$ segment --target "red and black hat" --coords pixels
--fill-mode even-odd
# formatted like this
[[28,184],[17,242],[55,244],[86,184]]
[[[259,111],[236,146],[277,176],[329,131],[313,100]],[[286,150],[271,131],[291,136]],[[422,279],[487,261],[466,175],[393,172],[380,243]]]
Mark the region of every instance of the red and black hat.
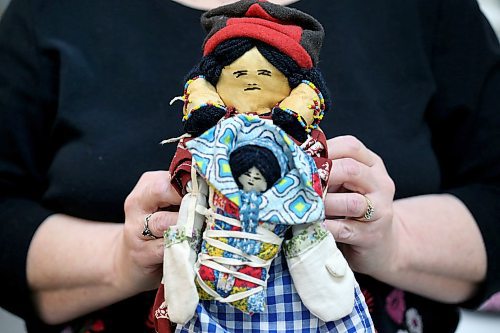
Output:
[[301,68],[309,69],[317,65],[319,58],[319,54],[324,36],[324,30],[320,23],[311,16],[296,9],[275,4],[262,0],[243,0],[213,9],[202,15],[201,22],[208,34],[203,44],[203,56],[209,55],[220,43],[229,39],[244,37],[255,39],[270,45],[292,58]]

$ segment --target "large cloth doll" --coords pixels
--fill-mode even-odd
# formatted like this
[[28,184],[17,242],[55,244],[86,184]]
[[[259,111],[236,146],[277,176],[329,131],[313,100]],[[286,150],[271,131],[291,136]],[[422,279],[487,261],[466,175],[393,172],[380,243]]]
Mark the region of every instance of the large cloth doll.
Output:
[[[170,228],[165,234],[164,279],[156,301],[156,319],[168,318],[172,322],[183,324],[192,318],[199,300],[213,300],[230,305],[246,313],[266,312],[266,287],[269,268],[282,246],[294,285],[303,303],[311,313],[326,322],[338,320],[353,312],[356,282],[353,274],[333,238],[320,224],[325,219],[322,198],[328,179],[331,163],[327,160],[326,138],[318,126],[328,105],[326,86],[316,66],[324,30],[315,19],[297,10],[262,1],[244,0],[209,11],[203,15],[202,22],[208,33],[201,62],[189,73],[183,96],[184,128],[190,137],[182,139],[170,168],[173,178],[172,183],[183,197],[177,226]],[[258,191],[246,191],[238,177],[252,177],[256,173],[267,181]],[[273,152],[264,160],[251,160],[256,148]],[[263,168],[274,164],[278,177],[264,177]],[[239,173],[235,171],[243,160],[255,166]],[[270,194],[275,194],[284,186],[288,189],[286,194],[269,198]],[[256,132],[263,133],[274,139],[262,140]],[[292,214],[286,203],[293,203],[297,214]],[[297,181],[290,182],[289,174],[296,174]],[[250,127],[259,128],[250,134],[244,132]],[[248,150],[232,150],[244,146],[253,147]],[[300,192],[308,195],[292,195]]]

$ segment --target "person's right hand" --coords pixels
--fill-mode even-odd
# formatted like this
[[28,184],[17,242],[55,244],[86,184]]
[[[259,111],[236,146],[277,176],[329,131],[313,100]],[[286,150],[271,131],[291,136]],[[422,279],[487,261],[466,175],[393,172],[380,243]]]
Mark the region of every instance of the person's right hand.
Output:
[[[161,280],[163,255],[163,233],[168,227],[177,223],[178,212],[161,210],[171,206],[180,204],[181,198],[171,185],[170,181],[171,177],[169,172],[165,171],[144,172],[135,187],[126,199],[124,206],[125,212],[125,223],[116,245],[115,252],[114,268],[118,286],[132,295],[141,292],[157,288]],[[152,233],[157,239],[142,234],[145,224],[145,219],[151,214],[148,220],[148,226]]]

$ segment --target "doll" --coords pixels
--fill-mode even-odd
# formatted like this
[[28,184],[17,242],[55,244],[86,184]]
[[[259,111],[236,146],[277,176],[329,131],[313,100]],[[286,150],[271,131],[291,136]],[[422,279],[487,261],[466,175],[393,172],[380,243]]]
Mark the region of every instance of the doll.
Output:
[[[326,138],[318,126],[328,105],[327,89],[316,66],[323,33],[321,25],[313,18],[297,10],[276,5],[265,1],[244,0],[206,12],[201,20],[208,33],[201,62],[189,73],[183,96],[184,129],[192,137],[182,139],[170,168],[173,186],[184,196],[177,225],[165,233],[166,240],[163,283],[165,303],[159,293],[162,304],[156,313],[157,318],[168,316],[172,322],[183,324],[191,318],[200,298],[229,304],[247,313],[265,312],[265,292],[268,269],[273,259],[281,249],[285,233],[289,230],[290,238],[283,243],[283,250],[294,285],[304,305],[316,316],[325,322],[341,319],[353,310],[355,278],[332,236],[320,225],[324,218],[322,198],[326,188],[331,163],[327,159]],[[258,191],[247,192],[239,177],[264,173],[257,159],[251,159],[252,151],[274,147],[273,153],[278,162],[280,176],[277,184],[271,176]],[[245,219],[246,210],[252,211],[252,204],[240,206],[243,198],[262,199],[286,184],[291,171],[302,181],[294,182],[286,197],[278,196],[260,205],[251,219]],[[244,129],[266,127],[267,146],[255,145],[256,138],[242,140]],[[230,223],[226,227],[256,235],[249,238],[216,236],[224,221]],[[236,139],[243,152],[234,151],[232,167],[226,150]],[[284,199],[309,213],[292,214],[284,208]],[[238,173],[234,159],[249,162],[251,166]],[[218,182],[214,169],[228,177],[226,182]],[[216,155],[218,143],[225,145],[225,155]],[[264,245],[268,247],[264,257],[255,256]],[[233,137],[225,135],[228,128],[238,128]],[[239,250],[235,253],[227,250],[229,241]],[[272,165],[273,158],[267,157],[265,167]],[[302,190],[309,195],[293,197]],[[256,262],[241,264],[250,257]],[[218,225],[213,213],[223,220]],[[203,244],[199,247],[203,228]]]

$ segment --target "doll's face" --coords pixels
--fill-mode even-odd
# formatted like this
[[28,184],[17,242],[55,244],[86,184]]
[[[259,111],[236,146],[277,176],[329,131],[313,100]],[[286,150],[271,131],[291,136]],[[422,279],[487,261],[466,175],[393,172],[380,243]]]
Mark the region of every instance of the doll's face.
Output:
[[254,166],[237,178],[242,186],[243,191],[248,192],[253,190],[257,192],[264,192],[267,188],[267,183],[264,177],[261,173],[259,169],[255,167]]
[[218,82],[216,86],[216,90],[226,106],[234,107],[238,113],[252,113],[261,114],[270,112],[275,105],[289,95],[291,90],[287,79],[281,72],[262,56],[262,55],[255,46],[239,58],[229,65],[223,68]]

